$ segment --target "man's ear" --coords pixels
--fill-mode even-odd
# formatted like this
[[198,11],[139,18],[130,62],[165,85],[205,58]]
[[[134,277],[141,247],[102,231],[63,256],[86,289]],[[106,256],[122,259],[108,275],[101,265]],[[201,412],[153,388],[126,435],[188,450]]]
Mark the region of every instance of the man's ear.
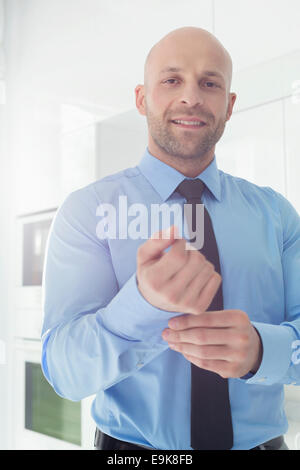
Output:
[[229,102],[227,110],[226,119],[227,122],[230,118],[231,117],[234,105],[237,98],[237,95],[234,93],[230,93],[229,96]]
[[137,108],[140,114],[145,115],[146,115],[145,93],[145,86],[143,85],[137,85],[135,89],[136,105]]

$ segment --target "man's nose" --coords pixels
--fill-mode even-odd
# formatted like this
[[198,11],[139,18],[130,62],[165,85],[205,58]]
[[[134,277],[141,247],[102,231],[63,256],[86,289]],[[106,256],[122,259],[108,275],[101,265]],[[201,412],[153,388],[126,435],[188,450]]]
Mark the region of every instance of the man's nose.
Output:
[[182,92],[180,98],[181,103],[183,103],[187,104],[192,107],[198,105],[202,106],[204,103],[204,98],[202,90],[200,88],[199,84],[197,85],[191,84],[193,85],[186,85],[182,90]]

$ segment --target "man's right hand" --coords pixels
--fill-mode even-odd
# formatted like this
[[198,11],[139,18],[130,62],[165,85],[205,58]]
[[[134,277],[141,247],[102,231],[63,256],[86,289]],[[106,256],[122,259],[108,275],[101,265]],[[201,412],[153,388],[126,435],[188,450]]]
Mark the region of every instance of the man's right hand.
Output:
[[[169,228],[170,232],[167,236],[160,230],[138,248],[137,257],[137,281],[139,290],[145,299],[154,306],[163,310],[175,312],[189,313],[197,315],[206,311],[213,299],[222,281],[221,275],[216,272],[213,264],[208,261],[197,249],[186,249],[187,241],[176,234],[174,225]],[[165,254],[164,250],[171,245],[170,250]]]

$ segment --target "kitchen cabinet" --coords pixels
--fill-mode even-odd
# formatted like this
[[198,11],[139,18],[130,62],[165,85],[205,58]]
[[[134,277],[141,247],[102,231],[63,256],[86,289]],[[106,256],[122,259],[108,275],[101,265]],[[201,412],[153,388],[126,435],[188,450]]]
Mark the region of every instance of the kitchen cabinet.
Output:
[[224,134],[216,148],[216,154],[218,167],[222,170],[235,176],[241,177],[261,186],[270,186],[284,195],[286,191],[285,170],[284,128],[283,121],[283,103],[280,101],[260,106],[249,110],[237,112],[233,114],[230,121],[227,124]]

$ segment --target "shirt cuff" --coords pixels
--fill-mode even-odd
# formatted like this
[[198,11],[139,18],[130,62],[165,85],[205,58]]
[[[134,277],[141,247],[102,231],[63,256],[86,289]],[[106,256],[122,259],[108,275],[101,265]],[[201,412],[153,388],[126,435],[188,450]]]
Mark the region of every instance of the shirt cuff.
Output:
[[168,327],[168,320],[176,316],[182,315],[182,312],[172,312],[156,308],[145,299],[139,290],[137,284],[136,274],[135,272],[124,285],[117,295],[111,301],[104,311],[100,312],[102,321],[105,327],[114,333],[131,340],[146,340],[155,343],[159,343],[168,346],[168,344],[161,336],[163,330]]
[[259,322],[252,322],[252,324],[257,330],[261,338],[263,350],[261,365],[255,374],[249,373],[241,379],[246,379],[246,383],[252,384],[271,385],[282,381],[283,378],[286,374],[290,365],[292,350],[292,343],[295,338],[291,329],[286,326],[261,323]]

